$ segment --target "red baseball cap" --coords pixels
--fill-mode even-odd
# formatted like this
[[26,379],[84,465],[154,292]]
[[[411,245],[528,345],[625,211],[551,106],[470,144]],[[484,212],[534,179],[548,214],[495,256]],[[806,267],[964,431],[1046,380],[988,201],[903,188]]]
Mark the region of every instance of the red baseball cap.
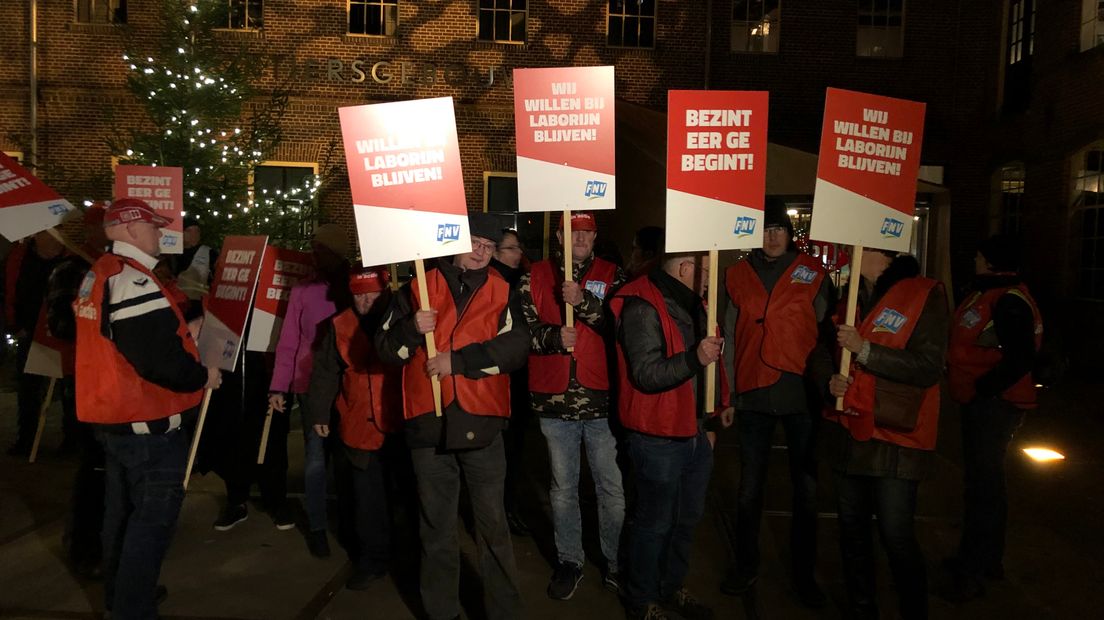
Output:
[[160,228],[168,226],[173,220],[157,213],[145,201],[135,198],[124,198],[111,203],[104,214],[104,226],[107,227],[134,222],[146,222],[151,223]]
[[[592,213],[583,211],[572,212],[571,219],[571,223],[572,231],[597,231],[597,224]],[[563,225],[563,218],[561,214],[559,227],[562,231]]]
[[390,280],[389,272],[384,267],[373,267],[356,270],[350,274],[349,283],[350,290],[354,295],[384,291]]

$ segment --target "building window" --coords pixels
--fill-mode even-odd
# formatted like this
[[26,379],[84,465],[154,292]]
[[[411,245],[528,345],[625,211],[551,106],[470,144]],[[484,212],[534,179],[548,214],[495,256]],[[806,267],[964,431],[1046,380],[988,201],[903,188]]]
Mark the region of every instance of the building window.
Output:
[[251,198],[254,207],[273,208],[282,213],[276,225],[270,229],[272,237],[279,240],[302,240],[311,236],[316,218],[316,205],[311,192],[311,185],[317,182],[318,165],[314,163],[269,161],[254,167],[250,184]]
[[1080,220],[1081,254],[1080,259],[1079,288],[1080,296],[1098,300],[1104,300],[1104,144],[1098,144],[1089,148],[1085,153],[1080,170],[1075,181],[1075,187],[1078,210],[1076,217]]
[[903,38],[904,0],[858,0],[858,17],[856,55],[867,57],[877,57],[898,58],[903,55]]
[[615,47],[651,48],[655,47],[656,0],[608,0],[607,45]]
[[1034,0],[1013,0],[1010,5],[1009,18],[1009,42],[1008,65],[1014,65],[1023,61],[1033,54],[1033,46],[1035,26]]
[[1022,164],[1014,164],[1002,167],[1001,172],[1001,197],[999,217],[1000,221],[1000,231],[1005,234],[1018,234],[1021,230],[1025,172]]
[[1104,0],[1082,0],[1081,39],[1081,51],[1086,51],[1097,46],[1104,45]]
[[527,11],[527,0],[480,0],[478,12],[478,39],[488,41],[524,43],[526,39]]
[[391,36],[395,35],[398,23],[398,0],[349,0],[348,7],[348,32],[352,34]]
[[743,53],[777,53],[780,35],[780,14],[781,0],[736,0],[733,5],[733,13],[731,51]]
[[76,0],[76,22],[81,23],[108,24],[119,24],[126,23],[126,10],[127,0]]
[[262,29],[263,25],[263,0],[228,0],[227,29],[246,30]]

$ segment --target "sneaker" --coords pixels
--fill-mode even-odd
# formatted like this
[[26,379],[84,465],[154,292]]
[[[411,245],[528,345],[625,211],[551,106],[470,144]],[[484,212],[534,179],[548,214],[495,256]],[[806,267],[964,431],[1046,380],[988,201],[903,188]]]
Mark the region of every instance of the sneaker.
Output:
[[803,579],[794,583],[794,592],[799,602],[804,606],[811,609],[819,609],[823,608],[826,602],[826,596],[814,579]]
[[566,562],[560,562],[555,569],[547,590],[547,594],[550,598],[558,600],[568,600],[572,598],[583,575],[582,567]]
[[285,504],[272,512],[272,516],[276,529],[282,531],[290,530],[296,528],[296,520],[293,511]]
[[748,576],[735,573],[730,573],[720,585],[720,591],[726,595],[735,596],[742,596],[752,589],[757,580],[757,576]]
[[615,594],[620,594],[621,592],[619,574],[616,570],[611,571],[607,571],[603,577],[603,581],[602,582],[603,588]]
[[666,606],[673,611],[686,620],[709,620],[713,618],[713,610],[700,601],[685,588],[681,588],[666,600]]
[[629,620],[676,620],[660,606],[653,603],[637,609],[628,611],[626,615]]
[[352,574],[346,582],[346,588],[352,590],[364,590],[369,588],[372,583],[382,579],[387,575],[386,571],[371,572],[369,571],[354,570]]
[[311,555],[317,558],[327,558],[331,555],[327,534],[325,530],[320,530],[316,531],[312,531],[307,534],[307,542]]
[[213,525],[213,528],[218,531],[228,531],[248,518],[248,512],[245,504],[239,504],[235,505],[226,505]]

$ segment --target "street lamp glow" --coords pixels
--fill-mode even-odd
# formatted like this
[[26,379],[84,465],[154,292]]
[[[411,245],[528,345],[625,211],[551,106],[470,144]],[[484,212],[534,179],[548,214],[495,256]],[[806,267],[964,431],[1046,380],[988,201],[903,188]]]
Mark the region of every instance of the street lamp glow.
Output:
[[796,209],[788,209],[787,211],[787,215],[792,217],[793,216],[797,216],[798,214],[798,210]]
[[1034,447],[1024,448],[1023,451],[1028,457],[1037,462],[1048,462],[1065,459],[1064,455],[1054,450],[1048,448]]

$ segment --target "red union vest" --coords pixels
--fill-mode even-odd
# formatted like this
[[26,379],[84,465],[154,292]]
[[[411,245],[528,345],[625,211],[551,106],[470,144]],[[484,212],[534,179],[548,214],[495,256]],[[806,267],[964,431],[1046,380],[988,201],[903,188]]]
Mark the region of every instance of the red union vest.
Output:
[[[455,306],[447,282],[437,269],[427,272],[426,283],[431,306],[438,311],[434,333],[436,346],[439,351],[456,351],[470,344],[490,340],[498,334],[498,321],[509,300],[509,285],[495,270],[488,270],[487,280],[471,296],[465,308],[458,310]],[[442,408],[457,400],[464,411],[474,415],[510,417],[509,377],[506,373],[474,380],[458,375],[445,376],[441,381]],[[414,351],[410,362],[403,367],[404,418],[409,419],[434,411],[431,382],[423,370],[428,357],[425,346],[419,346]],[[415,308],[420,307],[417,282],[413,281],[411,287]]]
[[[562,394],[568,389],[571,358],[576,361],[576,377],[581,386],[594,390],[609,390],[608,368],[605,343],[599,334],[582,322],[576,322],[577,338],[573,353],[530,354],[528,363],[529,389],[533,392],[549,394]],[[531,294],[541,322],[552,325],[563,325],[562,310],[563,304],[559,297],[559,288],[563,281],[558,269],[553,268],[551,261],[544,260],[534,264],[531,271]],[[595,257],[586,273],[582,277],[581,286],[603,299],[612,287],[617,267],[612,263]]]
[[783,371],[799,375],[804,373],[807,358],[816,345],[818,335],[816,318],[813,303],[827,273],[814,258],[799,252],[793,263],[775,284],[769,295],[748,260],[743,260],[729,268],[726,273],[726,288],[731,300],[739,309],[735,330],[734,360],[736,391],[740,394],[777,383]]
[[377,450],[383,445],[385,434],[401,430],[401,369],[383,364],[375,353],[371,335],[360,328],[360,319],[353,308],[349,308],[332,319],[337,350],[346,367],[342,375],[341,388],[335,403],[340,419],[340,435],[343,442],[350,447],[362,450]]
[[[844,397],[844,408],[854,410],[859,416],[842,415],[833,411],[825,414],[847,428],[855,439],[863,441],[871,438],[908,448],[934,450],[936,444],[940,403],[939,384],[926,388],[920,405],[916,426],[910,432],[877,425],[875,413],[877,406],[877,385],[886,379],[877,378],[852,361],[851,376],[855,379]],[[873,343],[892,349],[904,349],[914,331],[931,290],[940,285],[933,279],[914,277],[898,281],[867,314],[858,328],[859,335]]]
[[[86,423],[115,424],[151,421],[166,418],[197,406],[202,399],[203,389],[185,393],[175,392],[143,379],[102,332],[102,324],[109,319],[101,314],[106,310],[106,283],[128,265],[142,273],[158,284],[161,294],[168,298],[168,293],[153,274],[138,262],[110,253],[102,256],[92,266],[73,305],[76,319],[76,402],[78,419]],[[178,319],[177,333],[186,352],[199,363],[198,349],[178,308],[170,303],[170,307]]]
[[[952,398],[957,402],[963,404],[971,402],[976,394],[975,386],[977,380],[997,366],[1002,358],[1002,352],[996,337],[993,315],[996,304],[1004,294],[1016,295],[1025,301],[1031,309],[1034,320],[1034,335],[1036,352],[1042,346],[1043,326],[1040,313],[1034,300],[1024,284],[1013,286],[989,289],[983,292],[976,292],[964,301],[956,311],[951,329],[948,351],[948,381]],[[1037,389],[1030,371],[1000,395],[1002,399],[1021,409],[1034,409],[1037,405]]]
[[[646,393],[636,389],[629,377],[627,361],[619,340],[616,346],[618,361],[618,406],[620,421],[626,428],[645,434],[666,437],[692,437],[697,434],[696,403],[691,378],[671,389],[656,393]],[[623,286],[610,302],[611,311],[619,321],[627,297],[639,297],[654,307],[659,316],[666,348],[665,354],[668,358],[686,350],[682,335],[667,310],[666,303],[661,293],[646,275]],[[719,365],[721,369],[720,394],[723,406],[728,406],[729,391],[723,365]]]

